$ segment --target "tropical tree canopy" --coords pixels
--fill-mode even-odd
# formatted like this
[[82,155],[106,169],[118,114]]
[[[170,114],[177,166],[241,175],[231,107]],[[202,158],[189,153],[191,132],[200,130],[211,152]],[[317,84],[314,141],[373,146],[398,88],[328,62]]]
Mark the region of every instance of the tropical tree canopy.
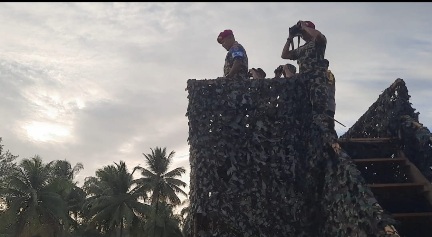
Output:
[[[0,188],[4,183],[5,179],[9,176],[16,166],[15,160],[19,157],[14,155],[13,155],[8,151],[4,152],[3,149],[3,144],[0,144]],[[2,142],[2,138],[0,136],[0,143]]]
[[165,148],[156,147],[155,149],[151,149],[151,153],[147,154],[142,153],[146,159],[147,168],[141,167],[136,168],[141,170],[142,178],[135,180],[138,184],[144,187],[151,192],[151,204],[154,205],[158,202],[167,202],[176,205],[182,204],[181,201],[177,194],[181,194],[187,197],[187,193],[182,188],[186,187],[186,183],[179,179],[178,178],[185,173],[185,169],[182,167],[177,167],[172,170],[168,170],[175,152],[171,151],[168,155]]
[[0,195],[6,200],[7,208],[1,217],[2,227],[20,237],[34,236],[38,235],[48,237],[60,236],[64,226],[67,226],[69,218],[67,214],[67,207],[66,203],[59,194],[59,184],[56,179],[52,179],[52,174],[49,166],[43,164],[42,159],[38,156],[28,159],[23,159],[7,178],[7,185],[0,189]]
[[84,189],[90,196],[86,201],[84,207],[84,214],[90,217],[90,222],[106,233],[115,233],[119,231],[121,237],[124,229],[130,230],[133,222],[137,219],[143,219],[151,214],[149,205],[140,202],[139,198],[143,195],[133,187],[133,173],[128,172],[125,162],[121,161],[113,165],[109,165],[96,171],[96,177],[87,178],[84,184]]
[[[97,170],[94,177],[86,177],[83,187],[78,187],[75,178],[76,174],[84,168],[81,162],[73,166],[66,160],[56,160],[46,163],[37,155],[17,163],[15,161],[18,156],[14,156],[8,152],[4,152],[0,143],[0,237],[135,237],[182,237],[181,227],[182,217],[174,213],[173,209],[181,203],[178,194],[187,195],[182,189],[187,185],[179,179],[185,172],[184,168],[180,167],[169,170],[175,151],[167,154],[166,149],[157,147],[151,150],[151,154],[143,154],[146,159],[146,167],[134,167],[133,171],[129,172],[125,162],[121,161]],[[133,175],[138,169],[143,177],[134,180]]]

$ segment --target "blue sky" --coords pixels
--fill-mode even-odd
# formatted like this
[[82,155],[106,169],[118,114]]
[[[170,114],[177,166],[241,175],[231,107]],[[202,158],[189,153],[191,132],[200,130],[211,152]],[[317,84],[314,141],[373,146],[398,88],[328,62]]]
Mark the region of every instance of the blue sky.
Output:
[[[432,3],[376,3],[368,2],[346,3],[298,3],[294,2],[276,3],[271,2],[251,3],[172,3],[60,2],[51,3],[1,2],[0,7],[0,88],[2,96],[0,100],[0,135],[4,148],[21,159],[40,155],[45,162],[63,158],[74,164],[81,162],[85,167],[77,176],[80,185],[87,176],[94,176],[95,170],[123,159],[131,170],[136,164],[144,165],[144,153],[157,146],[176,152],[173,167],[183,166],[189,171],[188,155],[187,94],[185,90],[187,79],[212,79],[222,76],[226,50],[216,42],[217,35],[226,28],[234,31],[237,41],[245,47],[249,58],[249,68],[261,66],[270,78],[276,66],[293,61],[281,59],[280,55],[288,34],[288,28],[300,20],[311,20],[328,40],[326,55],[336,79],[336,119],[347,126],[336,125],[337,133],[342,136],[378,98],[380,94],[398,78],[402,78],[406,83],[413,108],[420,112],[419,119],[424,126],[431,128],[432,48]],[[183,178],[189,184],[188,173]]]

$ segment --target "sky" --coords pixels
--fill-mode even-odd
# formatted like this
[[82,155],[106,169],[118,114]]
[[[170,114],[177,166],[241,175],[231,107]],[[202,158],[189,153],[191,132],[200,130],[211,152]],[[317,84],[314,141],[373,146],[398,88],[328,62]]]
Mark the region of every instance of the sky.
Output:
[[336,119],[347,127],[335,123],[337,134],[343,135],[398,77],[405,81],[413,108],[420,113],[418,121],[428,128],[432,128],[432,94],[430,90],[432,86],[432,3],[378,3],[368,2],[344,3],[286,2],[282,3],[268,2],[241,3],[217,2],[211,3],[141,2],[0,2],[0,135],[4,150],[19,156],[18,160],[39,156],[46,162],[65,159],[73,165],[81,162],[84,167],[75,178],[81,186],[87,176],[95,176],[95,170],[124,160],[130,172],[137,165],[145,166],[145,154],[151,153],[151,148],[165,147],[168,152],[175,151],[171,168],[184,167],[187,172],[182,178],[188,185],[184,191],[189,191],[189,156],[187,107],[188,103],[186,87],[188,79],[214,79],[222,76],[224,60],[227,52],[216,40],[219,33],[227,28],[233,31],[237,41],[245,47],[249,60],[249,68],[262,67],[269,78],[274,76],[273,71],[279,65],[296,62],[280,58],[289,28],[299,20],[310,20],[327,38],[326,56],[336,80]]

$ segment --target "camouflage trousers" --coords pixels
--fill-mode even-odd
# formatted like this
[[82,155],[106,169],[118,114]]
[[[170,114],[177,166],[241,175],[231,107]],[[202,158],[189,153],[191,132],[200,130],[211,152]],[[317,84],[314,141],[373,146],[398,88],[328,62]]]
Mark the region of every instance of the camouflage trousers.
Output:
[[306,74],[303,79],[305,83],[309,98],[312,108],[313,124],[324,134],[326,142],[331,144],[337,141],[337,134],[334,128],[334,121],[333,116],[328,113],[328,99],[330,91],[327,84],[327,79],[324,73],[322,74]]

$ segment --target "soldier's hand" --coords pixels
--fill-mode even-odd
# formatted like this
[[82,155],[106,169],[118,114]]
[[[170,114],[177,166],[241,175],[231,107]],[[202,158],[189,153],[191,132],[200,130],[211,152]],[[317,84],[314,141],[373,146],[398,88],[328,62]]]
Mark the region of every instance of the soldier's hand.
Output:
[[304,27],[304,21],[300,20],[297,22],[297,24],[302,30]]
[[275,78],[280,78],[282,75],[283,70],[283,66],[282,65],[278,66],[274,71],[275,75]]

